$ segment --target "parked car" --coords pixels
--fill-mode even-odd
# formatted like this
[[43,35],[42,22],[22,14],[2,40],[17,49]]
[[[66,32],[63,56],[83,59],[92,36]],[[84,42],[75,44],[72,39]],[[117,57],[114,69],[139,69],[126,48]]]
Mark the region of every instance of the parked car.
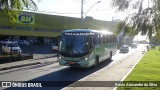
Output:
[[58,51],[58,44],[56,43],[51,43],[51,50],[56,51]]
[[30,46],[30,43],[28,41],[24,40],[20,40],[19,42],[18,40],[18,45],[21,46]]
[[131,46],[131,48],[137,48],[137,44],[136,43],[132,43]]
[[11,42],[9,42],[2,45],[2,52],[8,54],[16,54],[21,55],[22,54],[22,50],[21,49],[18,45],[18,44]]
[[15,40],[10,41],[14,43],[17,44],[19,43],[17,42],[19,41]]
[[0,42],[1,45],[7,43],[8,42],[12,42],[8,39],[5,39],[1,41]]
[[129,46],[127,45],[122,45],[120,48],[120,52],[123,53],[128,53],[129,51]]

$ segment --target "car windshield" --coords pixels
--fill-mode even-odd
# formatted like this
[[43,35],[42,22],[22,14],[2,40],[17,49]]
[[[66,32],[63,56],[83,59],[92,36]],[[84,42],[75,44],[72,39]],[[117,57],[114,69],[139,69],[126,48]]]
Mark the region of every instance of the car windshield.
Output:
[[60,53],[61,54],[64,56],[69,56],[67,57],[74,56],[76,57],[83,56],[89,53],[89,49],[88,45],[89,47],[88,43],[89,45],[88,40],[88,36],[76,35],[64,35],[62,38],[61,44]]
[[126,45],[124,45],[120,47],[124,48],[127,48],[129,46]]

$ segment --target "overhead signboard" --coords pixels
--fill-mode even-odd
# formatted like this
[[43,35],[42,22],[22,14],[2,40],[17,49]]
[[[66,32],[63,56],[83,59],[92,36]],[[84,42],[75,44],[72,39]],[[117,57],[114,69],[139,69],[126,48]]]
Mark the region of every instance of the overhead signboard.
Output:
[[17,19],[17,23],[28,24],[34,24],[35,23],[35,19],[34,14],[24,13],[20,14],[19,14]]

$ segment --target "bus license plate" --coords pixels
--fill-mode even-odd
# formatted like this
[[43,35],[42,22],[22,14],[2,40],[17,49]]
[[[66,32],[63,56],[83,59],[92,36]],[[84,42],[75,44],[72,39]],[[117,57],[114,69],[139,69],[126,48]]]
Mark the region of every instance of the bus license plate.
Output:
[[75,64],[75,62],[67,62],[70,64]]

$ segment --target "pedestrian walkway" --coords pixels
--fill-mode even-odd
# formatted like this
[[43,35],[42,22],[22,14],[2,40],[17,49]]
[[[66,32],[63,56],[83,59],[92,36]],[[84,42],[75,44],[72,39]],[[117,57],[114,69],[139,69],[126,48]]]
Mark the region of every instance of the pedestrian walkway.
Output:
[[[142,54],[142,49],[140,50],[138,50],[132,53],[132,54],[125,58],[121,60],[112,62],[115,64],[113,64],[108,66],[90,75],[89,75],[86,77],[72,84],[67,87],[63,88],[63,90],[111,90],[115,89],[115,84],[110,85],[110,87],[108,87],[107,83],[109,83],[109,81],[123,81],[125,78],[131,71],[138,62],[143,56],[145,54]],[[101,87],[101,85],[99,81],[104,81],[103,83],[103,87]],[[85,83],[87,82],[83,83],[83,81],[91,81],[87,83]],[[97,81],[98,85],[97,85],[93,82]],[[87,86],[88,83],[88,86],[91,86],[89,87],[87,87]],[[106,88],[105,86],[106,84]]]

